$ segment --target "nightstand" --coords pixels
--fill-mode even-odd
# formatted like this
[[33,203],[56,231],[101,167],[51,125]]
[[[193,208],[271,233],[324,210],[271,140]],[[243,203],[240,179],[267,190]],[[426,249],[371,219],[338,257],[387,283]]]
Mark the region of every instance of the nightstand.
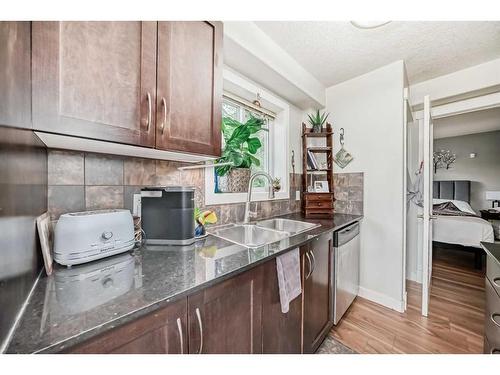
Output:
[[480,210],[481,218],[487,220],[500,220],[500,211],[497,210],[496,212],[491,212],[487,210]]

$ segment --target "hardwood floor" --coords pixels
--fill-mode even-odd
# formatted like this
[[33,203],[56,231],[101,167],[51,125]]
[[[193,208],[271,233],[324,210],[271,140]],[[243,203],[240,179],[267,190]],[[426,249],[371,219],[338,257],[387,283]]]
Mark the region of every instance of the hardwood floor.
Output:
[[483,343],[485,293],[484,292],[484,271],[478,271],[473,268],[472,254],[441,250],[434,254],[433,272],[429,313],[428,318],[421,316],[421,285],[411,281],[407,282],[408,298],[408,307],[406,313],[400,313],[359,297],[354,302],[338,326],[333,328],[330,335],[358,353],[482,353]]

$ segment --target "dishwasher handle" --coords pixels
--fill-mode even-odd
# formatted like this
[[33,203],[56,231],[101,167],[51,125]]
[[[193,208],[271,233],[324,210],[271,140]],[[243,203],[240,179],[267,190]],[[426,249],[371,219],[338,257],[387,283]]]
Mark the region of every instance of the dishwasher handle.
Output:
[[359,223],[355,223],[345,228],[338,231],[334,232],[334,247],[339,247],[347,243],[357,236],[358,234],[359,236],[360,228]]

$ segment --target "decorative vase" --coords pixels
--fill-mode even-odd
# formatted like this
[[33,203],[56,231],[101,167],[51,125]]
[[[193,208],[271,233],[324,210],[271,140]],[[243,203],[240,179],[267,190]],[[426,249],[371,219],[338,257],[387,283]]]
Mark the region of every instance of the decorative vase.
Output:
[[320,125],[313,125],[312,132],[315,133],[321,133],[322,131],[322,126]]
[[248,184],[251,176],[251,172],[249,168],[233,168],[228,174],[227,180],[228,186],[228,191],[234,193],[247,192],[248,188]]

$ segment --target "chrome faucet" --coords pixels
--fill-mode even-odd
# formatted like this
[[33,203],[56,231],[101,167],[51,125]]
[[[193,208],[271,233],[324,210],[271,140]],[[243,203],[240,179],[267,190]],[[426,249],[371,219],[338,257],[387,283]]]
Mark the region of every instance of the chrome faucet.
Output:
[[269,198],[272,199],[274,198],[273,178],[267,173],[265,172],[256,172],[251,176],[249,181],[248,188],[247,198],[245,206],[245,211],[243,223],[248,223],[250,219],[250,208],[252,192],[252,188],[255,178],[260,177],[266,177],[268,181],[269,189]]

